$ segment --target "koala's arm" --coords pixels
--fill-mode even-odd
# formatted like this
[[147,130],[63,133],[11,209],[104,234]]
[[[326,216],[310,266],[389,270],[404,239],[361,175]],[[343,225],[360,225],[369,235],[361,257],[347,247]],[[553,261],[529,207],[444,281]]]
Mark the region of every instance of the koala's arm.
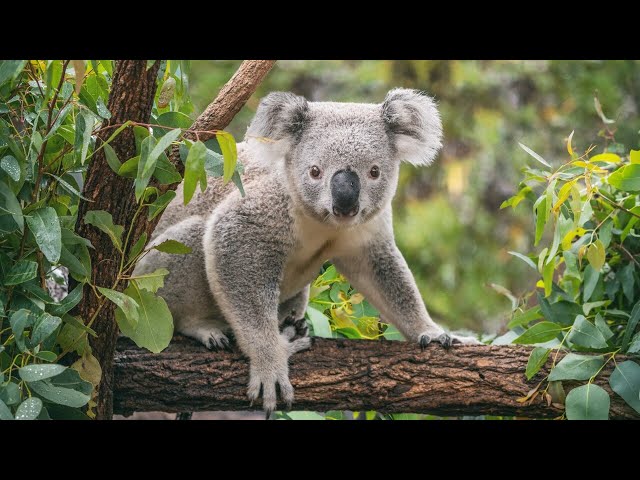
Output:
[[447,347],[454,343],[478,343],[474,338],[451,336],[432,320],[421,297],[413,276],[404,258],[392,238],[388,239],[381,239],[368,245],[357,255],[334,258],[333,262],[340,273],[344,274],[355,288],[365,295],[368,301],[380,311],[382,320],[394,324],[408,340],[418,342],[423,348],[432,341],[437,341]]

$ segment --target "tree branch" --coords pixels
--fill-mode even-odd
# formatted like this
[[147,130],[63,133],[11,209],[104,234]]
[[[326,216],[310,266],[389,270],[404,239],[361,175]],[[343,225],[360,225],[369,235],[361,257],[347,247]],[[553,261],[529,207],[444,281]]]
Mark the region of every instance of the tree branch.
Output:
[[[475,415],[484,414],[538,418],[552,418],[562,415],[562,408],[551,406],[539,395],[531,402],[518,402],[547,375],[551,361],[528,383],[524,373],[531,348],[524,346],[456,346],[448,351],[437,345],[430,346],[423,352],[414,344],[407,342],[317,339],[312,349],[291,356],[290,376],[297,396],[292,409],[317,411],[340,410],[373,410],[390,413],[428,413],[446,416]],[[114,408],[117,413],[129,414],[135,411],[162,411],[167,412],[221,410],[249,410],[250,406],[245,394],[248,380],[248,362],[237,349],[232,352],[210,352],[193,340],[178,335],[163,353],[154,354],[136,347],[130,340],[119,339],[115,359]],[[638,418],[637,414],[617,395],[611,393],[607,380],[613,368],[610,364],[595,381],[611,394],[611,418]],[[565,392],[569,391],[573,384],[565,381]]]

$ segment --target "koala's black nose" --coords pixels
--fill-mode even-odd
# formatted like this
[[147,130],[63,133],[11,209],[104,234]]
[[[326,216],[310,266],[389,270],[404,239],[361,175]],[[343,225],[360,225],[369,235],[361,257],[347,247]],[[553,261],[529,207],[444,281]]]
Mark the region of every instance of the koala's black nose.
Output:
[[333,204],[333,213],[338,216],[353,216],[358,213],[359,205],[360,181],[358,175],[354,171],[348,170],[340,170],[335,173],[331,180],[331,189]]

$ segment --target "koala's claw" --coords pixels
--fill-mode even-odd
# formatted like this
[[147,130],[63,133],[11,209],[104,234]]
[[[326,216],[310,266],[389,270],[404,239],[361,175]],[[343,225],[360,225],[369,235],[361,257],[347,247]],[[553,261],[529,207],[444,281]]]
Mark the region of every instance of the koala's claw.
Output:
[[308,336],[308,329],[305,318],[296,319],[292,316],[287,316],[281,325],[281,332],[289,341],[293,341],[298,339],[303,338]]
[[419,344],[421,348],[421,349],[423,352],[431,341],[431,337],[429,335],[425,334],[422,334],[419,340]]
[[440,343],[445,349],[449,349],[452,345],[452,336],[447,333],[443,333],[435,339],[437,340],[436,341]]
[[223,334],[216,332],[211,332],[204,345],[209,349],[215,351],[224,350],[231,351],[229,339]]
[[258,398],[262,387],[263,409],[268,417],[276,409],[277,405],[276,384],[280,386],[280,396],[287,406],[292,405],[294,398],[294,391],[286,373],[275,378],[271,375],[264,376],[257,372],[252,370],[250,373],[250,378],[247,392],[247,396],[250,401],[251,407]]

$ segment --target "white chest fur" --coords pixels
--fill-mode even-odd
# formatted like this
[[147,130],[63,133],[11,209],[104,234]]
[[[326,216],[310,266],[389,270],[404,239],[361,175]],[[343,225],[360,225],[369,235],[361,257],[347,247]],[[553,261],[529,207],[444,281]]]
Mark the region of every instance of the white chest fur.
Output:
[[383,216],[378,217],[362,225],[358,225],[350,228],[338,229],[333,226],[321,223],[301,215],[296,217],[294,225],[294,234],[296,238],[296,244],[285,266],[283,280],[281,286],[280,302],[290,298],[316,277],[322,264],[326,261],[339,256],[351,256],[360,254],[376,233],[381,231]]

